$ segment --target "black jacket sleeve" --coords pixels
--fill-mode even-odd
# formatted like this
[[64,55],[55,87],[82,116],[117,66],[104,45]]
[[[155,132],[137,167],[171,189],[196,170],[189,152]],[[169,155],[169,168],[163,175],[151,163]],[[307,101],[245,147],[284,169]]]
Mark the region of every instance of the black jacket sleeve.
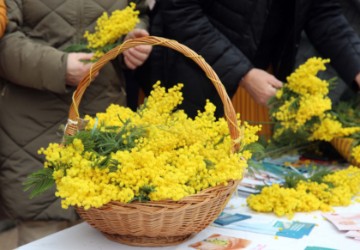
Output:
[[160,6],[164,23],[165,33],[171,38],[191,48],[204,58],[212,67],[228,90],[236,90],[241,79],[253,66],[246,56],[217,29],[212,24],[206,13],[207,9],[212,1],[204,0],[162,0]]
[[313,2],[308,21],[306,24],[306,32],[310,40],[314,45],[317,50],[321,53],[323,57],[330,58],[332,64],[340,76],[346,83],[351,84],[353,88],[358,88],[354,82],[355,77],[360,71],[360,38],[356,33],[343,15],[341,7],[337,1],[331,0],[318,0]]

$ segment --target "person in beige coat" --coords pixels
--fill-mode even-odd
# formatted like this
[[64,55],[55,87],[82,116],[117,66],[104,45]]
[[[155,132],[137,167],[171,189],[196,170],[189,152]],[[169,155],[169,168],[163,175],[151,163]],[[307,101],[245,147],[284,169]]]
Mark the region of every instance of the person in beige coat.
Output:
[[[29,193],[23,191],[23,183],[29,174],[42,167],[43,160],[37,152],[40,147],[45,147],[51,142],[59,142],[63,134],[59,129],[66,122],[73,92],[78,83],[91,67],[91,63],[84,64],[81,59],[90,59],[93,54],[81,53],[65,53],[64,49],[72,44],[84,42],[83,34],[86,30],[93,31],[97,19],[105,11],[109,13],[117,9],[122,9],[129,5],[129,0],[45,0],[41,1],[25,0],[6,0],[8,12],[8,21],[6,33],[0,41],[0,193],[1,201],[6,213],[18,223],[19,246],[65,227],[79,219],[73,209],[61,209],[60,202],[54,195],[54,190],[33,199],[29,199]],[[87,114],[91,115],[104,110],[111,103],[126,105],[125,83],[121,66],[134,69],[145,61],[151,50],[151,46],[139,46],[128,51],[103,67],[100,73],[87,89],[80,106],[81,115]],[[135,1],[140,12],[140,22],[136,28],[125,37],[125,39],[149,35],[147,31],[146,0]]]

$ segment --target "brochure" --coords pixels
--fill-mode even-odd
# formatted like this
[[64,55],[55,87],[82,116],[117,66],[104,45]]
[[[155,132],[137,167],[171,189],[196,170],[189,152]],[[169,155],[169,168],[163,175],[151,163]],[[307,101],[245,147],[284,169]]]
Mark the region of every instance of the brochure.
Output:
[[336,249],[323,247],[313,246],[308,246],[303,250],[338,250]]
[[345,235],[348,237],[352,238],[356,240],[360,240],[360,231],[348,231]]
[[305,236],[310,234],[315,225],[314,223],[309,223],[297,221],[283,221],[263,216],[252,216],[245,219],[235,221],[222,225],[216,223],[212,224],[217,227],[220,227],[228,229],[246,231],[263,234],[299,239]]
[[240,238],[218,234],[212,234],[212,235],[201,241],[189,245],[190,248],[193,248],[199,250],[240,250],[244,249],[251,250],[264,250],[268,249],[266,245],[253,242],[247,239]]
[[360,212],[356,212],[358,213],[348,213],[344,214],[340,213],[324,213],[323,216],[324,217],[332,223],[338,230],[343,231],[360,231]]
[[214,221],[214,223],[222,226],[230,224],[234,222],[243,220],[251,218],[251,216],[250,215],[246,215],[235,213],[237,214],[231,214],[223,212],[222,212],[218,218]]

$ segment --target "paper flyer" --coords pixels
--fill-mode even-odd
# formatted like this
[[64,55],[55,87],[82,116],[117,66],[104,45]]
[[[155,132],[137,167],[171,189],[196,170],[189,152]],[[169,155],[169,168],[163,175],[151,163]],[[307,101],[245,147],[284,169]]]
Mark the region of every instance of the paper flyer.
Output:
[[282,221],[272,218],[265,217],[261,216],[251,216],[249,218],[221,225],[214,223],[213,226],[229,229],[235,230],[246,231],[263,234],[299,239],[304,236],[309,235],[312,230],[316,225],[313,223],[309,223],[297,221]]
[[348,213],[344,214],[340,213],[325,213],[321,215],[331,222],[338,230],[343,231],[360,231],[360,212],[358,213]]
[[[249,249],[248,246],[250,246],[251,242],[250,240],[219,234],[212,234],[212,235],[205,239],[201,241],[189,245],[189,247],[199,250],[234,250]],[[266,249],[264,248],[260,248],[256,247],[258,248],[250,248],[253,249]]]
[[352,238],[356,240],[359,240],[360,242],[360,231],[348,231],[345,235],[348,237]]

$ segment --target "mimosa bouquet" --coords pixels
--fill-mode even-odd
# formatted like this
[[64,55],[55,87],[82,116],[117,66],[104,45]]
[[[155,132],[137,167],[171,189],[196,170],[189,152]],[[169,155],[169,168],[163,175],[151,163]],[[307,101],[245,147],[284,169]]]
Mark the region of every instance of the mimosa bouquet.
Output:
[[62,144],[52,143],[45,149],[40,149],[39,153],[45,155],[45,168],[31,175],[28,183],[28,188],[33,188],[32,195],[38,194],[55,182],[57,189],[56,196],[61,197],[63,207],[74,206],[86,208],[98,208],[112,201],[127,203],[137,201],[179,200],[208,188],[226,184],[230,180],[241,180],[248,161],[251,156],[251,152],[243,149],[257,140],[258,127],[245,124],[238,128],[241,132],[241,150],[234,153],[230,151],[232,142],[225,119],[216,119],[214,115],[215,106],[209,102],[205,105],[205,111],[199,113],[195,119],[191,119],[181,110],[175,110],[176,106],[182,102],[181,84],[172,88],[167,92],[158,82],[144,104],[135,112],[128,108],[112,104],[104,113],[99,113],[94,117],[84,117],[88,122],[84,130],[79,132],[73,136],[65,136]]
[[[307,148],[317,141],[332,142],[338,138],[350,137],[360,139],[359,113],[353,109],[359,105],[354,105],[350,102],[339,104],[334,108],[328,95],[330,83],[317,77],[318,71],[326,69],[325,65],[329,60],[318,58],[311,58],[290,75],[283,87],[277,91],[276,95],[271,101],[270,115],[274,126],[274,133],[265,150],[265,155],[280,155],[294,151],[298,153]],[[263,188],[259,194],[250,195],[247,199],[248,207],[259,212],[272,212],[279,216],[287,216],[291,218],[296,212],[306,212],[318,210],[325,211],[331,211],[333,206],[348,206],[354,198],[360,194],[360,169],[352,165],[347,169],[335,171],[326,167],[311,166],[306,178],[302,173],[293,173],[286,176],[284,184],[274,184]],[[360,161],[360,145],[353,148],[352,155]]]
[[247,199],[247,203],[250,208],[259,212],[272,212],[279,216],[285,216],[292,218],[295,213],[300,212],[309,212],[319,210],[325,212],[332,211],[333,207],[350,205],[355,200],[360,201],[360,168],[352,166],[346,169],[337,170],[333,171],[324,167],[312,166],[312,170],[309,177],[305,178],[302,174],[293,174],[285,177],[285,184],[274,184],[263,188],[259,194],[252,194]]
[[110,16],[105,12],[97,19],[95,29],[93,33],[86,31],[83,37],[86,39],[86,43],[82,44],[76,44],[72,45],[65,49],[66,52],[93,52],[94,56],[92,60],[96,61],[98,59],[106,53],[118,45],[121,44],[123,36],[132,31],[139,22],[139,18],[138,17],[140,12],[136,8],[136,4],[132,2],[127,7],[122,10],[116,10],[112,12]]
[[270,102],[270,115],[274,128],[273,135],[268,146],[268,152],[286,152],[290,149],[297,149],[309,146],[310,143],[317,141],[323,141],[330,142],[335,138],[348,136],[360,131],[360,127],[343,123],[338,119],[338,115],[334,112],[331,100],[328,96],[330,83],[317,77],[318,71],[326,69],[325,65],[329,60],[318,58],[311,58],[292,73],[287,79],[287,81],[281,89],[277,91],[276,95]]

